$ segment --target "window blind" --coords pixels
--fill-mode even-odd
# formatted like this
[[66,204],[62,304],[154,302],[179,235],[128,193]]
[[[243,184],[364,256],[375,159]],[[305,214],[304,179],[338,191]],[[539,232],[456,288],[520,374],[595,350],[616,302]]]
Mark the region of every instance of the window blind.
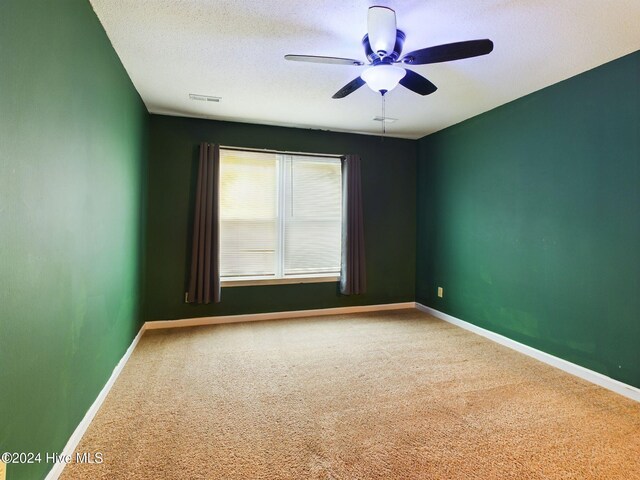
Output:
[[295,156],[287,158],[285,165],[285,207],[284,230],[284,275],[295,275],[321,273],[340,273],[341,242],[341,217],[342,203],[341,180],[341,164],[338,158],[316,158]]
[[336,275],[340,272],[341,252],[342,198],[341,160],[337,158],[319,157],[231,150],[222,150],[220,166],[220,264],[221,276],[228,279],[279,278],[327,275]]
[[277,156],[273,154],[226,150],[221,153],[220,172],[220,267],[221,277],[272,276],[276,274],[276,251],[278,240]]

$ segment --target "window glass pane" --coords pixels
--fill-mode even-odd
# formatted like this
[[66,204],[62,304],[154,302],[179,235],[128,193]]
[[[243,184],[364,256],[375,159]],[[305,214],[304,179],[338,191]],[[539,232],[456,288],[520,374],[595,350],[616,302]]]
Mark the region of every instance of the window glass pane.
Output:
[[284,275],[292,275],[335,272],[340,272],[342,199],[341,184],[341,164],[340,159],[293,156],[286,161],[285,184],[284,259]]
[[277,218],[277,158],[276,154],[222,150],[220,166],[220,261],[221,277],[276,275],[276,251],[278,233]]

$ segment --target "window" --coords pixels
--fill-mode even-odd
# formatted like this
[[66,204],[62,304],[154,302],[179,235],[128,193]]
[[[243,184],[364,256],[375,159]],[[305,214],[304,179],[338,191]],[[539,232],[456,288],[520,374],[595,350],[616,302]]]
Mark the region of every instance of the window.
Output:
[[222,149],[220,160],[220,265],[221,279],[226,285],[268,282],[283,283],[314,279],[318,281],[336,280],[340,272],[341,253],[342,197],[341,162],[339,158],[270,153]]

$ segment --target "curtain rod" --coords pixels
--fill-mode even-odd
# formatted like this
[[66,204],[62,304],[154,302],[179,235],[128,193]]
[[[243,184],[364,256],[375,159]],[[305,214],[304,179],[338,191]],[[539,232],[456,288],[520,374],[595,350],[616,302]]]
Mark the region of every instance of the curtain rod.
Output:
[[303,156],[315,156],[319,157],[340,158],[344,157],[344,155],[336,154],[317,153],[305,152],[281,151],[278,150],[241,147],[220,145],[220,149],[240,151],[258,152],[278,154],[296,155]]

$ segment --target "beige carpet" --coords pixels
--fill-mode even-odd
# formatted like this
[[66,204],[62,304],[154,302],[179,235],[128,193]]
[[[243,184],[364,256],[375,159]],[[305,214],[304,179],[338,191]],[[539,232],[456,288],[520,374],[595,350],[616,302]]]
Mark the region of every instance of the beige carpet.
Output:
[[78,451],[104,454],[103,465],[68,464],[62,479],[552,479],[640,479],[640,405],[415,310],[152,331],[145,334],[79,446]]

